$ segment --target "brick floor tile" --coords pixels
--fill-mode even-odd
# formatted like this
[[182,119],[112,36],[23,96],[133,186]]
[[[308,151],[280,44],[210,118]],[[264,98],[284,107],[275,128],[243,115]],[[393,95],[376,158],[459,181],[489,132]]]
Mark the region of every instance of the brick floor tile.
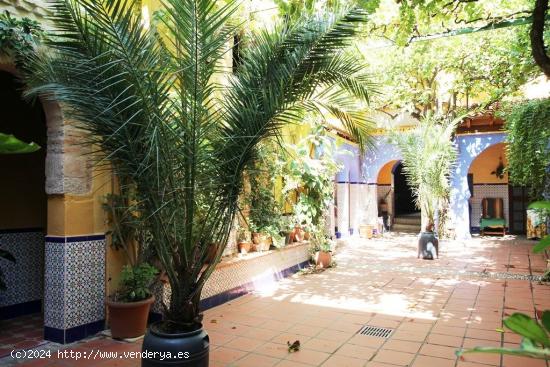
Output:
[[256,353],[268,356],[277,358],[282,359],[287,357],[289,353],[287,345],[272,342],[268,342],[255,349],[254,353]]
[[349,357],[338,355],[332,355],[327,361],[322,364],[322,367],[364,367],[367,361],[365,360]]
[[461,337],[455,336],[451,336],[439,334],[430,334],[427,339],[427,343],[432,344],[441,345],[445,346],[458,347],[462,346],[463,338]]
[[507,355],[503,355],[503,362],[502,367],[519,367],[517,366],[526,367],[546,367],[546,361],[526,357]]
[[225,344],[226,347],[239,350],[248,351],[252,351],[259,347],[260,345],[264,344],[264,341],[258,339],[254,339],[243,337],[238,337],[231,340]]
[[347,342],[351,344],[358,345],[366,347],[377,348],[381,346],[385,341],[385,339],[381,338],[374,337],[362,335],[355,335]]
[[273,366],[280,361],[279,359],[262,355],[252,353],[237,361],[231,364],[232,366],[239,367],[260,367],[258,366],[267,367]]
[[413,364],[412,363],[412,367],[454,367],[455,363],[455,361],[454,360],[439,358],[436,357],[419,355],[415,360]]
[[211,360],[228,364],[236,361],[241,358],[247,354],[247,352],[239,350],[232,349],[224,347],[220,347],[210,352],[210,358]]
[[455,347],[444,346],[431,344],[424,344],[420,350],[419,354],[429,356],[442,358],[454,360],[457,358],[454,352],[458,349]]
[[380,350],[376,355],[373,360],[377,362],[381,362],[385,363],[392,364],[399,366],[409,366],[415,356],[414,354],[410,353],[399,352],[390,350]]
[[339,355],[356,358],[365,360],[369,360],[375,353],[377,349],[368,348],[350,344],[345,344],[340,348],[336,351],[335,355]]
[[289,354],[286,359],[292,361],[298,362],[311,365],[317,366],[321,364],[330,357],[330,354],[328,353],[321,352],[308,349],[300,349],[299,351]]
[[343,343],[340,341],[329,340],[317,338],[314,337],[302,344],[303,348],[315,350],[330,353],[332,353],[338,349]]
[[404,352],[413,353],[417,353],[420,349],[422,345],[422,343],[418,342],[414,342],[398,340],[390,339],[384,344],[382,348],[385,349]]

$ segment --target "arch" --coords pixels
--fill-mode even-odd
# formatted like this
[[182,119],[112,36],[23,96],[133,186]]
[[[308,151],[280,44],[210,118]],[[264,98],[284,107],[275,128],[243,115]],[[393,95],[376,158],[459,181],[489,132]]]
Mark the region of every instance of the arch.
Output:
[[363,177],[366,182],[370,184],[376,184],[381,169],[390,161],[398,161],[402,159],[401,154],[398,148],[388,140],[387,136],[377,136],[374,140],[374,149],[367,151],[363,160]]
[[509,225],[509,214],[508,175],[505,171],[499,172],[499,170],[507,166],[506,151],[506,143],[500,142],[489,146],[478,154],[472,161],[468,170],[470,198],[469,200],[470,220],[470,229],[478,230],[480,223],[480,219],[482,212],[481,207],[481,203],[484,198],[503,198],[504,216],[507,228]]
[[[48,195],[53,194],[61,194],[65,193],[64,156],[64,142],[65,138],[64,123],[64,119],[61,108],[57,102],[47,98],[39,97],[40,102],[44,112],[47,130],[47,137],[45,165],[45,173],[46,177],[45,184],[45,190]],[[7,72],[20,79],[21,75],[14,64],[8,60],[2,60],[0,63],[0,71]]]
[[477,157],[485,150],[491,146],[505,141],[505,133],[490,133],[486,134],[467,134],[457,136],[455,142],[458,152],[457,162],[452,175],[451,186],[451,205],[450,216],[453,229],[457,239],[467,239],[471,237],[470,232],[470,212],[469,208],[470,192],[468,182],[468,172],[473,161]]

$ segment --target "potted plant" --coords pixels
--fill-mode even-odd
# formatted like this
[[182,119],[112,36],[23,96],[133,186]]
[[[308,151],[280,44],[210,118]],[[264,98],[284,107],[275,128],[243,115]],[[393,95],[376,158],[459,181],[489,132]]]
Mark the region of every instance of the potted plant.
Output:
[[324,268],[328,268],[332,266],[332,244],[330,239],[326,236],[318,234],[314,236],[314,260],[317,267]]
[[109,316],[109,322],[111,329],[111,334],[113,338],[121,339],[138,337],[145,334],[150,308],[155,299],[150,290],[152,283],[158,272],[156,268],[146,263],[142,263],[135,266],[125,265],[121,273],[120,278],[119,290],[110,298],[106,300]]
[[[32,72],[27,79],[31,95],[41,95],[62,105],[66,114],[88,133],[89,142],[101,150],[100,160],[108,158],[112,171],[128,178],[135,189],[135,208],[140,227],[145,230],[169,284],[170,296],[164,305],[163,320],[150,326],[141,347],[149,353],[142,360],[142,366],[208,366],[209,339],[203,327],[200,303],[202,290],[218,262],[206,263],[210,244],[216,244],[216,260],[220,259],[230,234],[244,184],[244,173],[258,157],[258,144],[266,139],[281,136],[281,128],[288,123],[300,123],[302,109],[319,110],[321,103],[339,116],[359,142],[364,142],[371,126],[365,127],[366,113],[349,113],[340,104],[343,94],[350,93],[367,102],[371,86],[364,64],[352,55],[342,52],[343,47],[351,44],[360,26],[368,19],[365,10],[352,8],[305,19],[294,25],[285,24],[254,35],[255,47],[245,48],[235,73],[229,76],[222,73],[227,69],[219,62],[227,52],[227,44],[237,30],[228,21],[237,8],[237,2],[229,1],[220,6],[216,0],[166,0],[163,15],[149,23],[142,18],[142,12],[128,9],[126,0],[54,0],[53,24],[61,30],[55,33],[55,41],[47,42],[48,50],[41,50],[31,62]],[[219,75],[228,77],[222,88],[218,88]],[[170,351],[172,358],[160,359],[164,355]]]
[[246,254],[253,251],[254,247],[251,238],[251,233],[247,228],[241,227],[239,226],[238,230],[237,231],[237,241],[238,249],[239,253],[244,254]]
[[134,205],[135,199],[133,195],[135,191],[124,179],[120,179],[120,188],[121,194],[107,194],[103,207],[107,214],[110,231],[106,233],[110,236],[112,249],[123,251],[128,265],[123,266],[117,291],[106,299],[105,303],[107,307],[112,338],[120,339],[137,337],[145,334],[150,308],[155,299],[151,291],[152,284],[158,272],[156,268],[145,262],[147,237],[140,225],[140,219],[137,214],[137,209]]

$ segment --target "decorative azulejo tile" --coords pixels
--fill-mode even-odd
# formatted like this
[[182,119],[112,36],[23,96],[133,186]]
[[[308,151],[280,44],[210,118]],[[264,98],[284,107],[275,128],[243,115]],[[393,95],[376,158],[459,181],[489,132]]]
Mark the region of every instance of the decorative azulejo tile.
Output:
[[[46,248],[46,282],[47,286],[45,306],[45,326],[50,329],[61,330],[74,330],[79,327],[98,323],[105,319],[104,303],[105,295],[105,254],[106,246],[105,235],[74,237],[47,237]],[[58,334],[50,331],[50,336]]]
[[2,248],[12,253],[16,260],[16,264],[5,261],[2,265],[5,276],[5,280],[8,288],[5,292],[0,293],[0,308],[25,303],[32,301],[39,301],[43,299],[43,274],[44,252],[44,233],[39,229],[33,229],[29,230],[6,230],[0,231],[0,240],[3,246]]
[[482,212],[481,203],[484,198],[503,198],[503,212],[507,227],[508,226],[509,200],[509,196],[508,185],[496,184],[474,184],[473,191],[474,191],[473,195],[470,199],[471,212],[470,223],[470,227],[479,227]]

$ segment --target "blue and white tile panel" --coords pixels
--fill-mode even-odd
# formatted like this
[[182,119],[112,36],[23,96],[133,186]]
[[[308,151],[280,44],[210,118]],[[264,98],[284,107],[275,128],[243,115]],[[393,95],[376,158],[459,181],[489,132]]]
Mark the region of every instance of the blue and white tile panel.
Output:
[[6,261],[2,261],[2,270],[4,274],[7,290],[0,293],[0,308],[18,305],[35,301],[40,302],[43,297],[44,238],[44,234],[41,229],[31,229],[27,230],[6,230],[0,231],[0,238],[1,248],[10,252],[16,258],[16,263]]
[[[93,323],[98,323],[105,319],[105,259],[106,243],[104,235],[92,235],[90,236],[68,237],[46,237],[45,276],[45,293],[44,312],[46,333],[48,337],[48,329],[53,329],[57,334],[61,334],[65,331]],[[79,335],[83,333],[79,330]]]
[[470,226],[479,228],[480,224],[480,219],[482,212],[481,203],[484,198],[503,198],[503,207],[504,217],[506,221],[506,226],[509,227],[509,196],[508,185],[480,184],[474,184],[474,195],[470,198],[471,212],[471,219]]

